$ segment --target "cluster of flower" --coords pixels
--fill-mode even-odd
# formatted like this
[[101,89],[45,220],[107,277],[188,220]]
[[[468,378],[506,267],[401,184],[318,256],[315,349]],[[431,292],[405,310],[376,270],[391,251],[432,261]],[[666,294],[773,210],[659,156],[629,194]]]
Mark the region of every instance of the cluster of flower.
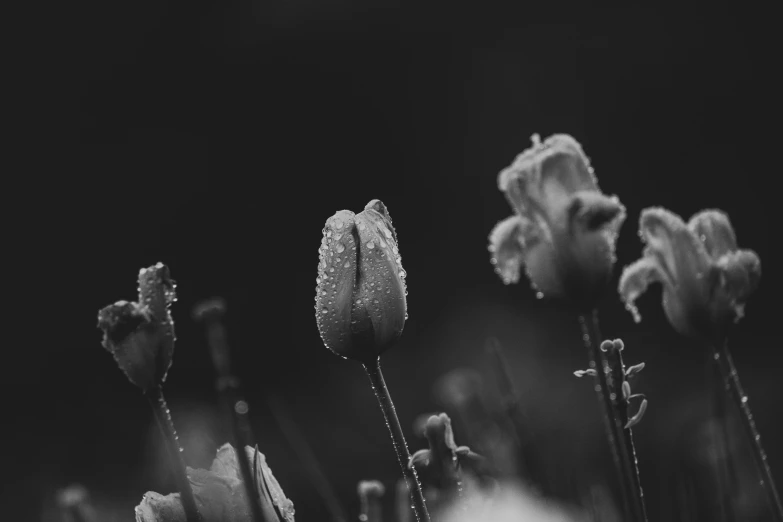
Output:
[[[430,446],[411,455],[380,368],[380,356],[400,339],[407,317],[407,290],[396,233],[386,205],[374,199],[359,214],[342,209],[326,221],[320,248],[315,303],[316,322],[324,345],[339,356],[359,362],[365,370],[385,418],[404,477],[397,490],[399,520],[479,521],[528,520],[618,520],[611,506],[595,507],[591,513],[572,513],[549,502],[534,454],[526,455],[525,485],[496,465],[503,458],[486,459],[456,443],[448,415],[426,415],[417,428]],[[554,135],[542,142],[538,139],[498,176],[498,184],[515,213],[497,225],[488,237],[492,264],[505,284],[519,282],[523,268],[539,297],[552,297],[572,306],[581,321],[590,366],[574,374],[593,377],[605,416],[607,435],[622,482],[624,520],[646,521],[645,507],[631,430],[643,417],[648,399],[632,392],[630,383],[645,364],[626,367],[622,358],[623,342],[599,339],[596,305],[613,278],[616,239],[627,213],[617,197],[602,194],[589,161],[578,142],[568,135]],[[206,302],[194,315],[206,324],[221,393],[232,407],[236,450],[228,444],[220,448],[210,470],[186,469],[161,389],[173,356],[175,337],[169,306],[176,300],[175,285],[165,264],[140,270],[138,302],[120,301],[99,311],[99,326],[104,332],[104,347],[112,353],[122,371],[149,399],[169,449],[180,493],[165,496],[149,492],[135,511],[138,522],[209,521],[294,521],[294,510],[258,449],[248,445],[247,409],[230,366],[230,356],[220,320],[224,308],[221,301]],[[725,341],[731,324],[741,318],[746,301],[758,284],[761,263],[754,252],[739,249],[727,215],[714,209],[697,213],[688,223],[663,208],[642,210],[638,230],[645,244],[642,258],[626,268],[619,281],[619,295],[638,322],[640,317],[634,303],[652,282],[663,284],[663,306],[670,323],[679,333],[698,339],[714,349],[714,359],[746,421],[772,510],[781,516],[780,501]],[[519,447],[524,428],[498,341],[489,347],[497,363],[499,383]],[[361,521],[380,521],[384,486],[376,481],[360,482]],[[635,399],[639,405],[633,413],[628,410]]]

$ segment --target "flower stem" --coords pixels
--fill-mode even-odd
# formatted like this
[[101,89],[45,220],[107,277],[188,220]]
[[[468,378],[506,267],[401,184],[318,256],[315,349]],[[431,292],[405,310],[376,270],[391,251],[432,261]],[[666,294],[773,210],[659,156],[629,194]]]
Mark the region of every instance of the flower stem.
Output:
[[413,503],[412,507],[418,522],[429,522],[430,518],[420,483],[415,468],[408,465],[411,456],[405,440],[399,420],[380,368],[380,359],[378,358],[373,361],[363,364],[387,424],[399,463],[402,469],[403,475],[410,490],[411,498]]
[[321,497],[334,522],[348,522],[348,517],[332,486],[326,477],[313,452],[299,428],[289,414],[280,399],[268,397],[267,402],[284,436],[297,454],[313,485]]
[[641,522],[646,520],[639,496],[637,494],[624,434],[624,425],[618,413],[617,402],[617,395],[612,389],[613,380],[611,370],[604,352],[600,350],[601,336],[598,326],[597,311],[594,310],[589,318],[584,315],[580,315],[580,324],[582,328],[584,344],[588,351],[590,368],[595,369],[597,374],[597,384],[595,388],[604,410],[604,420],[608,439],[619,477],[625,511],[627,520]]
[[491,358],[498,389],[501,395],[501,400],[504,410],[510,421],[516,441],[520,450],[524,467],[529,479],[541,489],[544,495],[552,495],[553,491],[541,464],[538,453],[533,446],[534,437],[530,425],[524,412],[509,369],[509,365],[502,346],[497,338],[492,337],[487,340],[485,349]]
[[248,404],[241,398],[238,388],[238,381],[235,377],[229,380],[221,381],[235,384],[221,387],[219,386],[220,394],[232,418],[232,427],[237,458],[242,475],[253,522],[278,522],[265,516],[261,505],[260,492],[255,486],[256,482],[246,451],[246,447],[251,445],[250,426],[248,416]]
[[193,493],[188,479],[177,436],[161,386],[158,385],[145,392],[145,396],[153,410],[156,420],[165,440],[165,445],[168,451],[180,496],[185,513],[187,522],[201,522],[201,517],[198,511]]
[[[619,424],[622,428],[623,441],[628,455],[634,489],[634,496],[638,501],[638,509],[643,517],[642,520],[647,521],[646,507],[641,482],[636,451],[631,428],[624,428],[628,421],[628,402],[625,400],[615,402],[619,419]],[[617,390],[622,384],[626,379],[625,374],[625,367],[620,350],[612,350],[607,359],[610,367],[612,379],[615,384]]]
[[748,399],[744,392],[740,382],[739,377],[728,347],[728,342],[719,343],[720,348],[715,348],[713,356],[718,365],[727,390],[742,413],[742,423],[749,438],[753,449],[753,453],[760,477],[760,484],[766,492],[770,508],[777,522],[783,522],[783,505],[776,488],[771,469],[767,461],[767,457],[761,442],[761,438],[754,421],[752,413],[748,405]]

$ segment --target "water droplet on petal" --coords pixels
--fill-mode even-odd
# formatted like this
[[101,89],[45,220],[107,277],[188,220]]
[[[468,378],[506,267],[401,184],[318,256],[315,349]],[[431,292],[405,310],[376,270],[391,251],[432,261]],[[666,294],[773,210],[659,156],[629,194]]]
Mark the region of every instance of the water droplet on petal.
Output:
[[366,245],[368,249],[373,249],[375,246],[373,242],[371,241],[366,244]]
[[338,243],[335,249],[337,253],[342,253],[345,249],[345,248],[342,243]]
[[324,314],[328,313],[328,309],[324,307],[325,308],[322,308],[321,312]]

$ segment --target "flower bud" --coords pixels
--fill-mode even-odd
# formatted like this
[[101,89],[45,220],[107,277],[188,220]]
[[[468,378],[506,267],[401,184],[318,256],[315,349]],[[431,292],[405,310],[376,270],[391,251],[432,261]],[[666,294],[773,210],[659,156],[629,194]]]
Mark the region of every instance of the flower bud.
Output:
[[337,355],[365,362],[375,359],[398,339],[402,332],[407,315],[405,276],[397,244],[397,237],[386,207],[378,200],[372,200],[359,215],[343,209],[327,220],[319,253],[319,261],[315,305],[317,325],[324,344]]
[[139,295],[138,302],[119,301],[100,310],[98,316],[98,327],[104,331],[103,345],[114,357],[118,365],[132,383],[146,391],[163,382],[171,365],[175,340],[174,324],[169,309],[170,305],[176,301],[176,283],[170,277],[168,268],[162,262],[154,266],[140,270],[138,282],[139,286]]

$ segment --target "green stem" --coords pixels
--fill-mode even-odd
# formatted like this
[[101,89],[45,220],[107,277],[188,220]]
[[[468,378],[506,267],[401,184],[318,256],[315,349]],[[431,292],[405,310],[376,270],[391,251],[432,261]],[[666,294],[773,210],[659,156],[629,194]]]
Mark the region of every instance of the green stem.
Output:
[[180,497],[186,516],[187,522],[201,522],[201,517],[198,511],[193,493],[191,489],[176,432],[161,387],[158,385],[145,392],[145,396],[153,410],[156,420],[163,436],[170,459]]
[[720,370],[725,386],[731,397],[741,412],[743,426],[752,446],[754,458],[760,477],[760,484],[766,493],[770,508],[777,522],[783,522],[783,508],[766,454],[761,442],[761,437],[756,427],[748,402],[748,398],[743,389],[726,341],[714,349],[713,356]]
[[413,503],[412,507],[418,522],[431,522],[420,483],[415,468],[408,465],[411,457],[397,414],[380,368],[380,357],[373,361],[363,364],[387,424],[398,461],[402,469],[403,475],[410,489],[411,497]]

